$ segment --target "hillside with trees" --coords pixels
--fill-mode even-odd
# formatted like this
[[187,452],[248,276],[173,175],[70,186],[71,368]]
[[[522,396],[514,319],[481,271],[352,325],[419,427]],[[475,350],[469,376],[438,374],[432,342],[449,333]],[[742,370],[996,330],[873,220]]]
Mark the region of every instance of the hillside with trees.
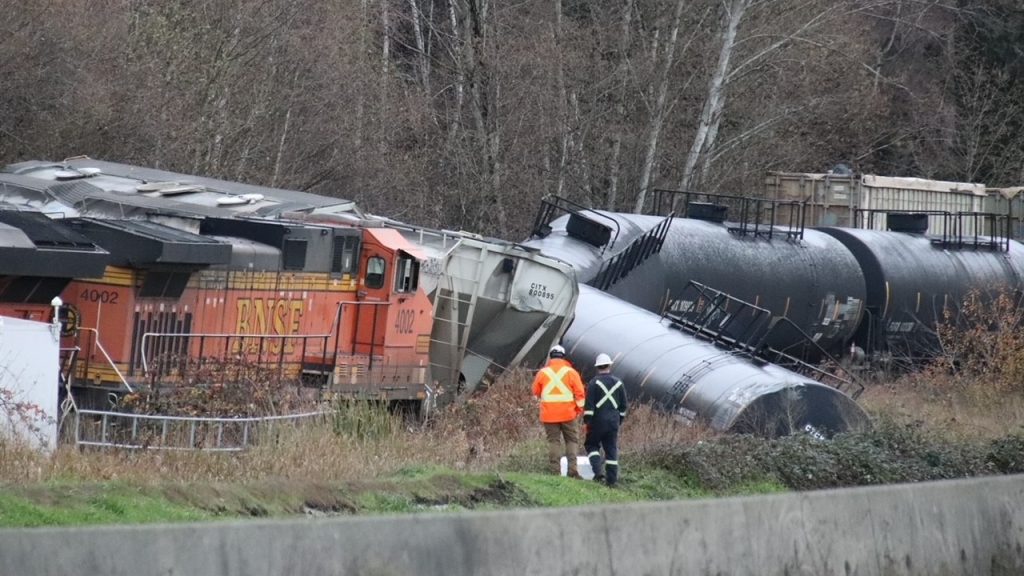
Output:
[[994,187],[1024,184],[1024,9],[1018,0],[445,0],[246,0],[158,2],[143,0],[0,0],[0,75],[0,162],[81,155],[349,198],[371,211],[406,221],[518,239],[525,235],[539,197],[557,193],[584,204],[626,210],[641,209],[655,186],[747,194],[760,191],[766,170],[826,171],[840,162],[866,173],[984,182]]

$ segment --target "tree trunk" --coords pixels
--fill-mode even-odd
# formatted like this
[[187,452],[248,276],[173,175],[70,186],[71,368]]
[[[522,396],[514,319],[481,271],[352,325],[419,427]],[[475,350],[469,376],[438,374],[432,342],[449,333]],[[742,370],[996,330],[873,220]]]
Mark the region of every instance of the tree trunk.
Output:
[[619,59],[616,72],[619,82],[619,86],[616,107],[616,118],[620,124],[618,128],[614,130],[612,138],[612,154],[609,181],[609,188],[606,208],[611,211],[617,210],[618,201],[621,153],[625,116],[625,102],[627,85],[631,24],[634,0],[625,0],[621,21],[619,44]]
[[426,40],[423,31],[424,26],[422,12],[419,7],[418,0],[408,0],[411,10],[412,23],[417,50],[418,74],[421,85],[425,93],[429,96],[430,92],[430,64],[427,52]]
[[555,56],[557,60],[556,81],[558,96],[558,120],[560,128],[559,149],[559,160],[556,189],[556,196],[563,196],[570,151],[572,147],[572,136],[567,108],[567,98],[564,74],[564,66],[562,50],[562,14],[563,8],[561,0],[555,0],[554,4],[555,18],[554,34]]
[[655,105],[651,115],[651,119],[646,148],[639,184],[639,189],[634,209],[635,214],[643,211],[654,166],[658,143],[663,125],[666,112],[667,93],[670,81],[670,74],[675,61],[675,53],[681,16],[687,0],[678,0],[673,18],[673,23],[659,79],[659,83],[656,93]]
[[467,64],[467,78],[475,132],[480,152],[480,162],[489,192],[487,199],[493,204],[498,228],[504,231],[507,221],[507,217],[500,192],[501,178],[501,141],[498,123],[498,103],[500,96],[500,88],[493,83],[493,76],[486,61],[490,31],[490,23],[488,19],[489,0],[466,0],[468,17],[466,28],[465,52]]
[[709,135],[713,137],[717,135],[717,124],[725,102],[725,82],[729,72],[730,61],[734,51],[738,29],[751,0],[731,0],[724,16],[726,24],[722,34],[722,40],[717,65],[709,82],[708,89],[697,130],[683,168],[682,176],[679,183],[679,190],[690,190],[694,182],[695,169],[702,155],[714,142],[709,142]]
[[381,59],[380,100],[380,120],[378,130],[378,152],[383,155],[387,152],[387,127],[390,121],[387,112],[388,108],[390,63],[391,45],[391,32],[389,0],[381,0],[381,19],[383,31]]

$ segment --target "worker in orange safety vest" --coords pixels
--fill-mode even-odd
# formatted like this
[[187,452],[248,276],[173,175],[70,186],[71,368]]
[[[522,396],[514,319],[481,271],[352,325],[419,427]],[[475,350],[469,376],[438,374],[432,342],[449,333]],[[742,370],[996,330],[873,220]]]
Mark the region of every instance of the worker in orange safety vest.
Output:
[[548,364],[536,374],[532,388],[533,395],[540,400],[540,420],[544,427],[549,447],[549,459],[555,474],[561,474],[560,457],[566,456],[568,463],[568,473],[570,477],[580,478],[577,466],[577,455],[579,448],[578,420],[583,411],[585,399],[585,390],[580,374],[565,358],[565,349],[558,344],[550,349]]

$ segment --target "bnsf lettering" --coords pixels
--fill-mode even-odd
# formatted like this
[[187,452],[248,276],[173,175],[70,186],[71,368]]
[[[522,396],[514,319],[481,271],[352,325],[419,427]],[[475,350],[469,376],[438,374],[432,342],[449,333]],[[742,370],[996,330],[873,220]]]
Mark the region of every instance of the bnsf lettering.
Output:
[[400,334],[410,334],[413,330],[413,324],[415,317],[415,310],[399,310],[395,322],[395,331]]
[[83,301],[92,302],[98,302],[106,304],[118,304],[119,293],[114,291],[91,289],[85,289],[79,294],[79,298]]
[[[237,300],[237,314],[235,332],[241,334],[276,335],[282,336],[298,334],[305,303],[301,300],[281,300],[254,298],[245,298]],[[281,351],[281,340],[271,339],[262,346],[275,354]],[[295,345],[294,339],[284,339],[284,351],[288,353],[293,352]],[[248,352],[258,352],[260,345],[256,338],[246,346]],[[241,351],[242,342],[237,342],[231,347],[235,353]]]

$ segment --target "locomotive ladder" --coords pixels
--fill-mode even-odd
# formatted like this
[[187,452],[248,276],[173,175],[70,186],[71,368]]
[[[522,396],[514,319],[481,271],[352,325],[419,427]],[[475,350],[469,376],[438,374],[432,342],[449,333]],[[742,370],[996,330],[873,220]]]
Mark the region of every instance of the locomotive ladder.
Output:
[[[847,394],[855,400],[865,389],[857,378],[789,318],[771,315],[771,311],[691,280],[680,298],[676,298],[665,314],[673,326],[724,349],[749,358],[759,364],[772,363],[813,379]],[[771,336],[783,330],[799,335],[801,341],[796,345],[804,345],[816,350],[825,359],[824,364],[832,370],[810,364],[786,352],[766,345]]]
[[[453,280],[447,287],[438,286],[434,299],[434,321],[448,325],[430,342],[444,345],[450,350],[447,363],[441,362],[432,357],[430,361],[431,368],[437,368],[447,374],[448,382],[458,385],[462,362],[465,355],[478,296],[483,263],[489,250],[484,245],[475,259],[460,255],[457,246],[449,256],[448,269],[459,272],[444,274]],[[467,299],[460,297],[460,287],[471,288],[471,293]],[[447,304],[449,309],[447,317],[438,311],[443,304]],[[464,272],[467,267],[473,271],[469,275]],[[458,262],[458,266],[449,266],[454,262]]]

